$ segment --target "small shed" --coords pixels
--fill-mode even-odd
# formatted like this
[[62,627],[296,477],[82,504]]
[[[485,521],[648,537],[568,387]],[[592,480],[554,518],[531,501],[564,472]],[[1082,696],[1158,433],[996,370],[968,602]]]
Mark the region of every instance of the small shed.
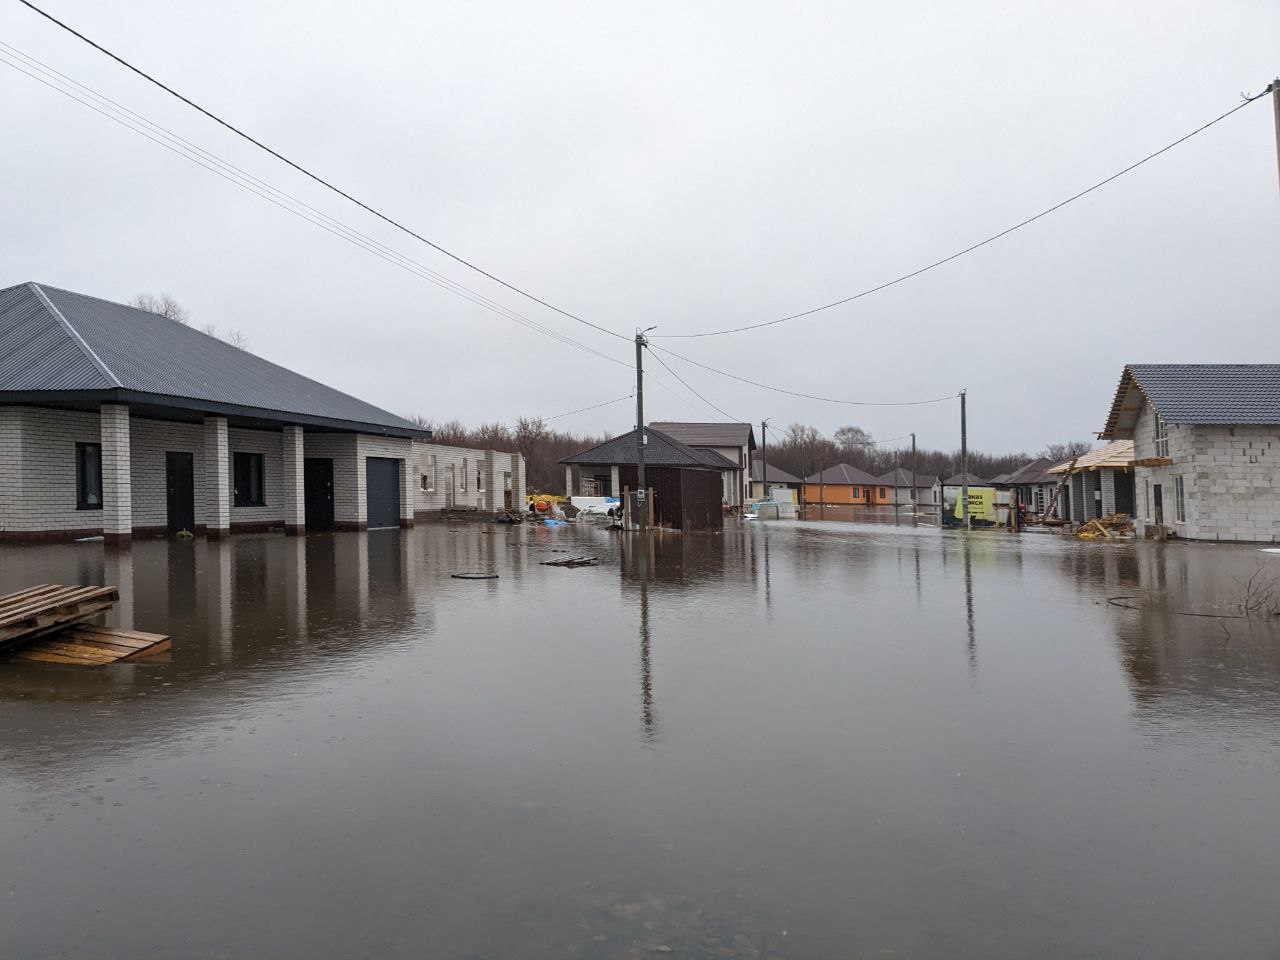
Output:
[[[736,468],[735,464],[714,452],[694,449],[653,428],[646,428],[646,485],[653,493],[653,518],[656,525],[680,530],[719,529],[723,527],[723,471]],[[638,488],[637,451],[637,430],[632,430],[560,461],[571,471],[576,469],[580,477],[595,479],[615,495]]]

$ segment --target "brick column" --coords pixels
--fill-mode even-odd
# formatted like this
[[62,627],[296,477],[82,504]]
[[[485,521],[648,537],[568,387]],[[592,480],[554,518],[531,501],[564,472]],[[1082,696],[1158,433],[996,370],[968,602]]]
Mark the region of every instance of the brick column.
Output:
[[296,536],[305,532],[304,461],[304,436],[302,427],[290,425],[283,428],[282,458],[283,466],[284,525],[286,534]]
[[485,482],[485,510],[491,512],[496,512],[503,491],[500,489],[502,481],[501,473],[495,469],[496,463],[497,451],[485,451],[482,466],[482,470]]
[[1104,468],[1101,472],[1102,515],[1109,515],[1115,513],[1115,475],[1113,470]]
[[512,469],[513,505],[516,510],[525,510],[526,484],[524,458],[518,453],[511,456]]
[[570,498],[574,495],[572,465],[565,465],[565,495]]
[[225,417],[207,416],[204,421],[205,477],[206,502],[205,509],[206,537],[211,540],[225,539],[230,533],[231,483],[231,462],[228,435],[228,425]]
[[122,544],[131,541],[132,525],[132,507],[129,408],[125,405],[103,403],[100,409],[100,430],[104,541],[109,544]]
[[417,491],[419,487],[416,454],[401,460],[399,477],[401,482],[399,527],[404,528],[412,528],[415,523],[415,510]]

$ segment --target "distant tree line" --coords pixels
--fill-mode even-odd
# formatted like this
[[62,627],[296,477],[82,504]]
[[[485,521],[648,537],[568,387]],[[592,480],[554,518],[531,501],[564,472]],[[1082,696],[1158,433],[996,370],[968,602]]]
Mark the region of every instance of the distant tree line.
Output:
[[[541,419],[519,418],[514,427],[501,423],[487,423],[471,429],[458,420],[436,421],[415,414],[407,419],[433,432],[434,442],[451,446],[521,452],[526,462],[528,489],[555,493],[563,489],[565,471],[558,461],[608,439],[604,437],[552,429]],[[852,425],[841,427],[829,438],[813,427],[795,422],[783,430],[768,432],[768,463],[802,478],[839,463],[847,463],[878,476],[892,470],[895,464],[905,469],[911,469],[910,447],[897,444],[892,448],[876,445],[867,431]],[[1011,472],[1041,455],[1063,462],[1092,448],[1088,440],[1051,444],[1037,453],[990,454],[969,450],[968,458],[969,472],[985,479]],[[945,478],[959,472],[960,450],[945,451],[919,448],[916,457],[916,472]]]
[[[168,293],[163,293],[158,296],[142,292],[130,300],[128,304],[145,311],[158,314],[187,326],[193,326],[190,312],[174,297]],[[211,322],[199,328],[200,332],[221,340],[241,350],[249,351],[249,340],[240,330],[234,329],[223,332]]]
[[[793,422],[783,430],[768,432],[766,456],[768,463],[803,478],[840,463],[846,463],[877,476],[887,473],[896,466],[911,470],[910,442],[896,442],[891,446],[875,444],[873,437],[863,428],[851,425],[840,427],[828,438],[813,426]],[[1093,448],[1087,440],[1051,444],[1037,453],[1017,452],[994,454],[969,449],[968,454],[968,469],[971,474],[985,479],[1011,472],[1042,455],[1061,462]],[[915,459],[916,473],[944,478],[960,472],[961,450],[936,450],[917,447]]]

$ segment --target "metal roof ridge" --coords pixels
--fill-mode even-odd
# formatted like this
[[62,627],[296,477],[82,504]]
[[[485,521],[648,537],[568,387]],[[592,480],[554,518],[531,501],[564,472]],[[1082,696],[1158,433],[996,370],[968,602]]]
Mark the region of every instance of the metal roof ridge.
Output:
[[110,368],[105,364],[54,304],[42,288],[41,284],[33,281],[28,283],[29,288],[33,290],[47,309],[67,333],[82,352],[107,379],[115,388],[122,388],[123,384]]

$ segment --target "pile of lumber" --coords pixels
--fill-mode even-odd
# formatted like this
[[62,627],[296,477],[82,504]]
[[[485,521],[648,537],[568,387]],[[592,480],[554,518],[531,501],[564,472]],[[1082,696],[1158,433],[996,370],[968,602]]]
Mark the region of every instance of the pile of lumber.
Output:
[[1114,513],[1103,517],[1092,520],[1082,525],[1076,532],[1076,536],[1082,539],[1092,540],[1097,539],[1111,539],[1133,535],[1135,531],[1131,516],[1121,513]]
[[171,639],[166,636],[92,625],[88,623],[113,606],[120,599],[116,587],[95,586],[75,587],[45,584],[0,596],[0,660],[8,662],[42,662],[87,665],[98,665],[117,662],[166,661],[171,651]]

